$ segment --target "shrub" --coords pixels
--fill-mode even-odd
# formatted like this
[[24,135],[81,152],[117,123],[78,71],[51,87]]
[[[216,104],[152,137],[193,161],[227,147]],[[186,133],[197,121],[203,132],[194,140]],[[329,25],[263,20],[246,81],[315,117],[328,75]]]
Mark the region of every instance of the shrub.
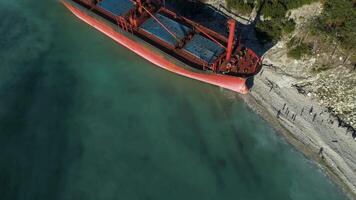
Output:
[[292,19],[288,19],[290,20],[286,20],[283,24],[283,32],[287,34],[291,33],[295,30],[296,24],[294,20]]
[[256,30],[258,39],[264,43],[271,42],[276,42],[282,37],[283,33],[289,34],[290,33],[294,31],[296,25],[294,21],[295,20],[283,18],[277,18],[277,19],[265,21],[258,21],[255,28]]
[[313,24],[317,32],[326,35],[339,42],[343,48],[349,51],[356,51],[356,35],[355,37],[356,29],[356,5],[355,1],[347,0],[325,0],[324,9],[321,16],[316,19]]
[[227,6],[230,9],[234,9],[244,14],[250,14],[252,11],[255,5],[255,0],[226,0]]
[[255,29],[257,34],[258,39],[263,43],[276,42],[281,38],[282,34],[282,29],[280,25],[281,24],[277,22],[272,20],[267,20],[269,21],[261,21],[257,22]]
[[312,49],[311,45],[304,43],[302,43],[298,45],[290,48],[287,54],[289,58],[290,57],[298,60],[307,55],[311,55],[312,53]]
[[286,34],[292,33],[295,30],[296,24],[294,20],[290,19],[286,16],[289,9],[299,7],[307,3],[311,3],[317,0],[292,0],[294,1],[288,0],[267,0],[263,2],[258,4],[262,6],[261,13],[265,18],[271,18],[267,21],[258,21],[256,27],[257,36],[262,43],[272,42],[276,42],[282,37],[283,33]]
[[300,7],[304,5],[313,3],[314,2],[319,1],[317,0],[282,0],[282,2],[286,5],[287,9],[294,9]]
[[311,67],[311,71],[315,73],[319,73],[323,71],[327,70],[331,67],[329,65],[323,64],[321,65],[315,65]]
[[264,4],[260,5],[262,6],[261,13],[265,18],[269,17],[273,19],[280,18],[284,18],[287,12],[287,8],[282,2],[273,0],[266,0]]
[[[225,0],[227,4],[228,8],[232,8],[244,13],[244,14],[249,13],[253,10],[254,6],[262,6],[260,9],[260,14],[264,16],[265,19],[270,18],[270,20],[266,21],[258,21],[255,28],[257,33],[257,37],[264,43],[269,42],[275,42],[280,39],[283,33],[289,34],[295,30],[295,21],[286,17],[288,10],[296,8],[319,0]],[[338,1],[334,0],[332,1]]]

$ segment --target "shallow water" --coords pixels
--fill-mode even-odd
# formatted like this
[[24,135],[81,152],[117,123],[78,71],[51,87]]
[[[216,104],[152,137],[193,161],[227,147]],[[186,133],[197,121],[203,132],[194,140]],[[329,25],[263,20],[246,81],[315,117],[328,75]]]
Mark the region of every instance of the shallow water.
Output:
[[1,27],[0,54],[0,196],[0,200],[79,199],[236,199],[332,200],[347,199],[318,168],[276,135],[269,125],[252,112],[230,92],[169,73],[154,66],[110,40],[74,17],[57,0],[45,1],[26,0],[8,1],[0,0]]

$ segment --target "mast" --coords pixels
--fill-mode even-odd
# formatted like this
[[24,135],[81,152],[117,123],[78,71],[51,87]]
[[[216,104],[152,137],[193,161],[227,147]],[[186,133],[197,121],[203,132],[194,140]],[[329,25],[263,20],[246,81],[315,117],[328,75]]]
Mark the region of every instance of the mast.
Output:
[[229,31],[229,35],[227,49],[226,60],[229,61],[231,57],[234,46],[235,32],[236,25],[236,21],[232,19],[229,19],[228,21]]

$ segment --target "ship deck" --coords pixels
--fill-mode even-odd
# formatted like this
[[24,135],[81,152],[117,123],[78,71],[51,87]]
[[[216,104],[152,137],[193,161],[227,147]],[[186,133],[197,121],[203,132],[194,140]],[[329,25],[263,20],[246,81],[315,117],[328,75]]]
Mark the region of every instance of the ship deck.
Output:
[[134,5],[132,1],[128,0],[102,0],[96,5],[99,7],[107,11],[113,15],[116,16],[122,16],[129,12],[133,7]]
[[186,44],[183,49],[187,52],[196,57],[203,60],[208,63],[210,64],[215,60],[219,57],[218,56],[224,53],[225,49],[224,49],[215,43],[201,35],[197,34],[191,39],[191,41]]
[[[156,20],[151,17],[146,21],[139,27],[148,33],[153,35],[157,37],[172,46],[178,45],[177,44],[177,39],[175,38],[162,27]],[[155,16],[160,22],[175,34],[178,38],[180,40],[187,36],[193,30],[188,27],[182,24],[159,13],[155,14]]]

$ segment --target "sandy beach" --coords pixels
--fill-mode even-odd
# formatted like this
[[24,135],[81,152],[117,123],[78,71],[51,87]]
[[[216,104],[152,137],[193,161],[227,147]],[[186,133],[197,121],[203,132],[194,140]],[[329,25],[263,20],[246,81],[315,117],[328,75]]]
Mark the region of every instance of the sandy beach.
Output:
[[[253,89],[250,94],[242,97],[250,107],[267,121],[294,146],[309,158],[317,162],[322,169],[337,183],[342,186],[345,192],[352,198],[356,198],[356,142],[345,128],[339,126],[336,119],[327,112],[325,108],[320,107],[316,101],[306,95],[300,94],[292,85],[298,81],[284,74],[276,67],[265,67],[261,73],[255,77]],[[264,63],[273,63],[266,58]]]

